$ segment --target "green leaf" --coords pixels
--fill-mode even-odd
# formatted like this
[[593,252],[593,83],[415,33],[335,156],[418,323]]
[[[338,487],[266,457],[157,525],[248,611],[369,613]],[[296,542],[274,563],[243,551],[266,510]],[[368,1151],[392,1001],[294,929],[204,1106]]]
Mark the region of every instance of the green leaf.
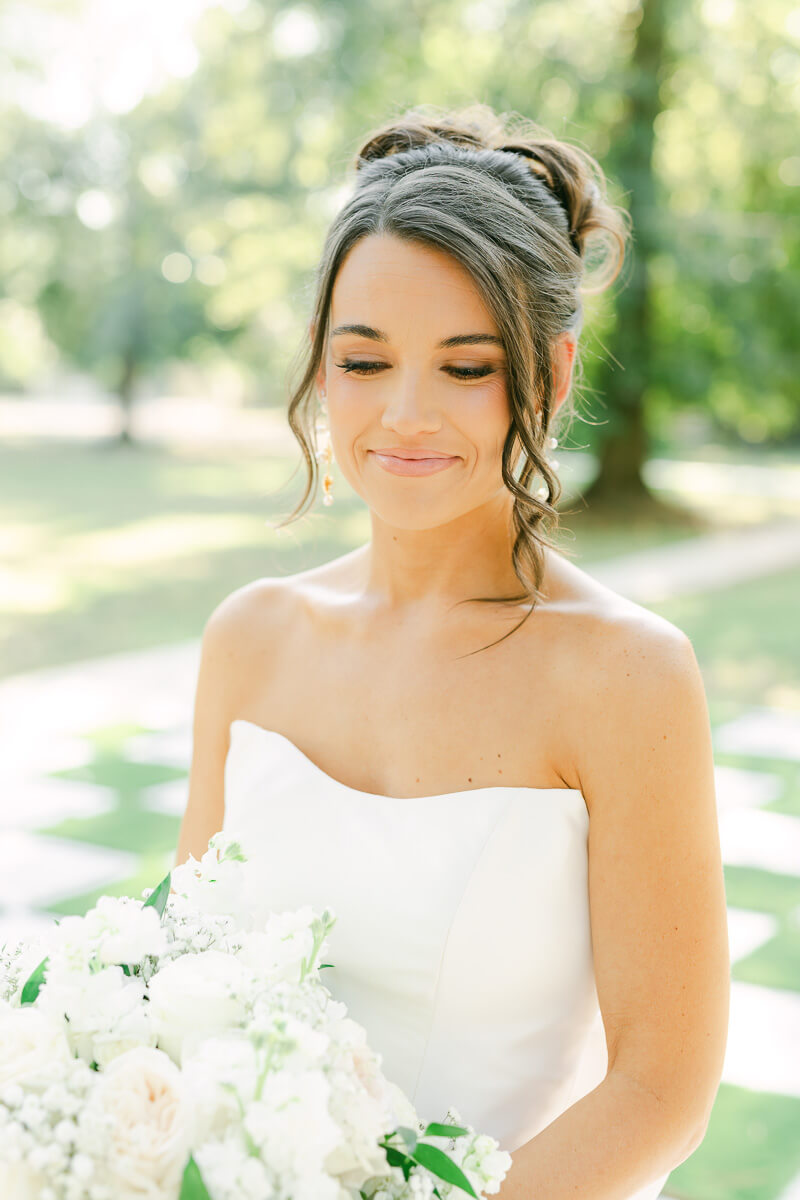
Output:
[[21,1005],[33,1004],[37,998],[39,991],[45,980],[45,976],[46,966],[49,960],[49,956],[46,956],[36,967],[28,978],[23,987],[21,994]]
[[427,1126],[422,1136],[437,1136],[456,1137],[468,1134],[469,1130],[463,1127],[441,1123],[431,1122]]
[[151,906],[155,907],[160,917],[162,917],[170,891],[171,881],[171,872],[168,873],[151,893],[145,901],[143,907]]
[[432,1173],[449,1183],[459,1187],[478,1200],[477,1195],[466,1176],[452,1159],[444,1152],[436,1147],[420,1142],[412,1156],[413,1159]]
[[388,1164],[393,1167],[398,1167],[403,1171],[404,1179],[408,1181],[413,1165],[413,1161],[411,1157],[404,1152],[392,1146],[382,1143],[378,1143],[384,1147]]
[[179,1196],[179,1200],[212,1200],[203,1180],[200,1170],[191,1154],[184,1169]]

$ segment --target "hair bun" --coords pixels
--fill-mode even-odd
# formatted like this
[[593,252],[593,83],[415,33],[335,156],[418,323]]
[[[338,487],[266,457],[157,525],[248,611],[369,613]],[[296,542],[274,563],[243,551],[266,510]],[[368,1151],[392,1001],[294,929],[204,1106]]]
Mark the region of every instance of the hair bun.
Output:
[[418,116],[416,121],[402,118],[398,121],[392,121],[371,135],[357,153],[355,164],[387,157],[397,153],[429,145],[438,142],[448,142],[468,148],[477,149],[486,148],[478,130],[473,132],[461,125],[447,121],[421,121]]
[[591,274],[596,286],[584,289],[586,293],[604,290],[617,276],[623,265],[631,224],[629,212],[608,202],[606,177],[598,162],[580,146],[557,139],[544,127],[518,113],[497,113],[489,105],[474,103],[456,110],[431,104],[420,104],[399,112],[370,134],[358,151],[355,160],[356,171],[368,161],[388,157],[399,152],[444,142],[475,150],[506,151],[523,157],[532,172],[548,189],[566,214],[571,245],[578,255],[585,259],[588,239],[595,236],[611,253],[605,257],[605,269]]
[[567,178],[568,172],[564,172],[553,153],[548,151],[547,142],[536,146],[521,144],[507,144],[495,148],[501,151],[513,153],[529,158],[531,172],[542,180],[561,205],[567,216],[570,229],[570,239],[577,253],[582,254],[583,246],[573,226],[573,214],[571,199],[579,182],[574,178],[570,180],[572,187],[568,185]]

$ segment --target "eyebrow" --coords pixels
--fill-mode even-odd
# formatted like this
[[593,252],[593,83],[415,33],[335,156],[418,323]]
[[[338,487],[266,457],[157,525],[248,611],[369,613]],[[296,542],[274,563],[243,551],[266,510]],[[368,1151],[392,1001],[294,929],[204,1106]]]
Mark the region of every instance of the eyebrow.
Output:
[[[451,348],[463,345],[471,345],[488,343],[504,348],[503,340],[495,335],[486,333],[458,334],[439,341],[437,348]],[[390,340],[387,334],[373,327],[363,324],[351,323],[339,325],[332,330],[331,337],[346,334],[352,334],[376,341],[386,342]]]

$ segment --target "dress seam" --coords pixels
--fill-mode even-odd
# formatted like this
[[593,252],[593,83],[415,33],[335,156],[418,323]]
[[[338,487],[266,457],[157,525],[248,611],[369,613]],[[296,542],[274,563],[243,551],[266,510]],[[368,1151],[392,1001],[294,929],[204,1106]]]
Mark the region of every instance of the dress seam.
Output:
[[444,964],[449,944],[450,936],[476,871],[485,854],[487,849],[501,822],[507,815],[516,798],[512,796],[507,798],[505,806],[496,818],[475,858],[448,927],[439,961],[433,998],[431,1016],[416,1080],[411,1098],[412,1104],[416,1105],[416,1097],[426,1062],[431,1038],[438,1011],[439,996]]

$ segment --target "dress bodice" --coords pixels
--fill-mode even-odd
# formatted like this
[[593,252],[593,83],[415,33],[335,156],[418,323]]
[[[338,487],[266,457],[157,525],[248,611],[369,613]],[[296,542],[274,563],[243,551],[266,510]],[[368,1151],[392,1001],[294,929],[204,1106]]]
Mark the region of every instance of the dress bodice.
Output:
[[[366,1030],[370,1045],[381,1055],[383,1073],[405,1091],[423,1120],[442,1120],[450,1104],[477,1130],[497,1138],[501,1148],[512,1153],[603,1080],[608,1056],[594,978],[588,893],[588,810],[578,789],[497,786],[405,799],[358,791],[330,777],[284,735],[239,718],[230,725],[230,746],[225,766],[225,831],[241,835],[248,855],[259,858],[266,907],[278,912],[303,906],[332,909],[338,919],[328,936],[324,984]],[[656,1200],[667,1175],[637,1192],[630,1200]]]

